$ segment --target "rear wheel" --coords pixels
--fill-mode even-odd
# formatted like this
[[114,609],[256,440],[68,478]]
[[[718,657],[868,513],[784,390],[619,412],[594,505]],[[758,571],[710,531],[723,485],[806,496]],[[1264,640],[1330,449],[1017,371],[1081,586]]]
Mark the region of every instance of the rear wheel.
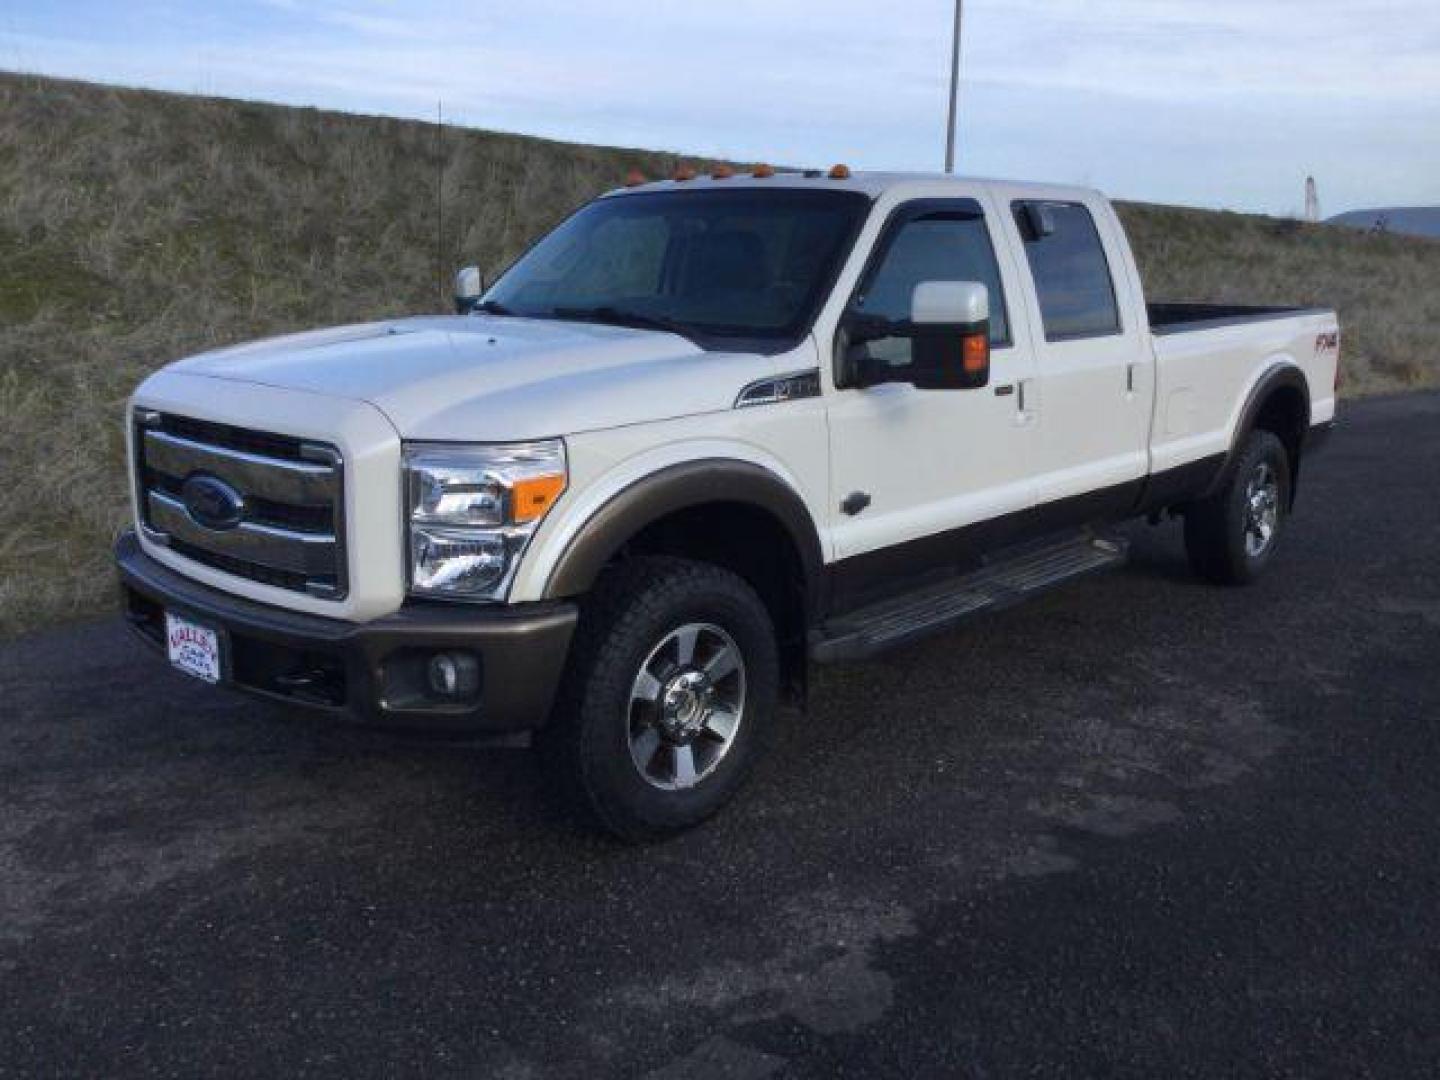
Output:
[[541,737],[541,748],[566,788],[600,824],[630,841],[656,838],[691,827],[718,811],[740,788],[765,741],[777,701],[779,662],[773,627],[764,604],[744,580],[718,566],[659,556],[634,560],[605,575],[586,607],[556,711]]
[[1223,487],[1212,496],[1191,506],[1185,513],[1185,543],[1192,567],[1204,578],[1222,584],[1244,584],[1253,581],[1271,561],[1284,529],[1290,504],[1291,472],[1287,450],[1277,437],[1269,431],[1257,430],[1249,434]]

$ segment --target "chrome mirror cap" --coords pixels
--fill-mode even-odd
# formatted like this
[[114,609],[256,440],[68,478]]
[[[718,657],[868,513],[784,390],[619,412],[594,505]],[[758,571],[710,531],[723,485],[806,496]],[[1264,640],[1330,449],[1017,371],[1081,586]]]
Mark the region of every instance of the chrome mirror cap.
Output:
[[456,275],[454,281],[454,301],[457,314],[467,314],[477,306],[484,291],[483,277],[478,267],[468,266],[461,269]]

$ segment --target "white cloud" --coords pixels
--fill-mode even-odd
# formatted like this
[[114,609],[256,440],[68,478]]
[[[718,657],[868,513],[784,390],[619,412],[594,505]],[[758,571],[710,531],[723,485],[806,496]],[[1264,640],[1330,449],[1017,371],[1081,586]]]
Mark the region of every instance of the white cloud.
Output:
[[[0,22],[0,62],[73,76],[427,117],[440,99],[456,121],[552,136],[799,163],[841,158],[867,166],[934,167],[941,152],[951,0],[788,0],[727,0],[722,4],[667,0],[490,2],[347,0],[239,0],[223,7],[148,0],[153,16],[121,26],[65,17],[63,2]],[[1307,168],[1326,166],[1321,185],[1346,201],[1440,201],[1440,6],[1433,0],[967,0],[962,149],[967,168],[1093,181],[1138,196],[1286,210]]]

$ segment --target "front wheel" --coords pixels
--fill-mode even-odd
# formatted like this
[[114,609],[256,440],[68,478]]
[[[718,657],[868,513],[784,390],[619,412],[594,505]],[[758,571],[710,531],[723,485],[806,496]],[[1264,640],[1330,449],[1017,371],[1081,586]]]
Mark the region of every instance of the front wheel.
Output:
[[1185,514],[1185,544],[1192,567],[1204,578],[1222,584],[1245,584],[1254,580],[1271,560],[1283,533],[1290,504],[1291,472],[1288,453],[1278,438],[1270,431],[1258,430],[1249,434],[1224,485],[1212,496],[1190,507]]
[[774,631],[766,606],[743,579],[719,567],[678,558],[638,558],[607,573],[586,605],[565,682],[549,726],[542,732],[540,746],[564,785],[603,826],[627,840],[653,839],[688,828],[717,812],[742,785],[768,734],[778,695],[779,663]]

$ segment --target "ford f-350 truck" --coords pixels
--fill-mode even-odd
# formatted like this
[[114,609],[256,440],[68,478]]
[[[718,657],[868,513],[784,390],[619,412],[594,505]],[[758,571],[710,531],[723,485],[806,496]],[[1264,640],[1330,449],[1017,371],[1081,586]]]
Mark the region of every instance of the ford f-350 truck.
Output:
[[1090,189],[915,175],[861,174],[830,172],[728,174],[628,185],[584,205],[483,290],[473,268],[457,277],[457,313],[322,330],[214,351],[168,365],[136,389],[128,414],[135,525],[116,546],[128,620],[184,672],[212,682],[382,725],[471,734],[531,732],[567,788],[605,826],[628,839],[660,836],[698,823],[734,795],[768,738],[782,700],[803,700],[808,664],[864,658],[1124,559],[1125,543],[1109,530],[1124,519],[1180,514],[1193,567],[1216,583],[1248,583],[1275,558],[1306,460],[1335,418],[1339,334],[1333,311],[1146,302],[1125,234],[1109,202]]

